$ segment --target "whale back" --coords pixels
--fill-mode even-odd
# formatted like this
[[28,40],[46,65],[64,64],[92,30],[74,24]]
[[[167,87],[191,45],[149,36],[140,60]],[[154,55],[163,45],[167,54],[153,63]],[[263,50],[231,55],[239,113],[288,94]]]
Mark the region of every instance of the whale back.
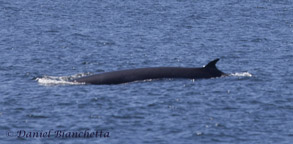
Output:
[[132,69],[116,71],[102,73],[88,76],[79,78],[72,80],[75,82],[79,82],[93,84],[117,84],[130,82],[144,80],[152,79],[171,78],[186,78],[193,79],[208,78],[219,77],[225,75],[224,73],[217,69],[216,64],[219,60],[220,59],[215,59],[207,64],[205,67],[199,68],[192,68],[170,67],[156,67],[144,68]]

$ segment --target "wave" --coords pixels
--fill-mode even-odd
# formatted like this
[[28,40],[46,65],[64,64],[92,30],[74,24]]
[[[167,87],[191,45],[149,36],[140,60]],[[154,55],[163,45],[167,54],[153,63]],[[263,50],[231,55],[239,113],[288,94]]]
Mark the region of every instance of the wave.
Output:
[[36,78],[36,80],[39,84],[48,86],[53,85],[79,85],[84,84],[86,83],[73,82],[70,80],[77,78],[89,75],[90,74],[76,74],[78,75],[66,76],[59,76],[61,77],[54,76],[45,76],[38,78]]
[[237,72],[235,73],[230,74],[230,76],[243,77],[252,77],[252,74],[248,72],[238,72],[240,73]]

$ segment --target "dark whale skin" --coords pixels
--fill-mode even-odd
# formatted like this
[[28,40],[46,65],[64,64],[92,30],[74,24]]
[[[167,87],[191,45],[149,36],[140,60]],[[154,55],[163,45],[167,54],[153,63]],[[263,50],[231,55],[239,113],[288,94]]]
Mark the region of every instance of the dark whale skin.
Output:
[[205,67],[199,68],[193,68],[171,67],[159,67],[143,68],[124,70],[119,71],[107,72],[79,78],[72,80],[75,82],[90,84],[102,85],[103,84],[118,84],[131,82],[135,81],[139,81],[151,79],[175,78],[196,79],[208,78],[219,77],[220,77],[226,74],[217,69],[216,65],[215,65],[219,60],[220,59],[215,59],[207,64]]

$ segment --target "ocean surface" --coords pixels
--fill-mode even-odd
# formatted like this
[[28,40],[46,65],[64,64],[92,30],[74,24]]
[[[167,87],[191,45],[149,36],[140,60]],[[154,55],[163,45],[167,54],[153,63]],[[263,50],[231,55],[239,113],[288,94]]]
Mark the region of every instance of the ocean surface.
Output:
[[[40,143],[49,144],[53,143],[68,144],[93,143],[98,144],[212,144],[292,144],[293,138],[293,0],[257,0],[253,1],[241,0],[147,0],[68,0],[64,1],[48,0],[0,0],[0,144]],[[217,58],[221,58],[217,65],[218,69],[230,75],[226,77],[196,80],[184,79],[174,79],[152,80],[115,85],[87,85],[68,82],[69,79],[98,73],[135,68],[168,66],[181,67],[200,67]]]

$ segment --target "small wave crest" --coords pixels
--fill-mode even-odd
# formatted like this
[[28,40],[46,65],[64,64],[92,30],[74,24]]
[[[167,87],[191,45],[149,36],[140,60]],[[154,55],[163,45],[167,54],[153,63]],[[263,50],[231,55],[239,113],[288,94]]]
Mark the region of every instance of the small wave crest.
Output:
[[73,82],[69,80],[72,80],[76,78],[81,77],[88,75],[89,74],[76,74],[78,75],[66,76],[57,77],[55,76],[45,76],[38,78],[36,78],[36,80],[39,84],[48,86],[49,85],[76,85],[85,84],[83,83]]
[[230,74],[231,76],[244,77],[252,77],[252,74],[248,72],[241,72],[239,73],[238,72]]

